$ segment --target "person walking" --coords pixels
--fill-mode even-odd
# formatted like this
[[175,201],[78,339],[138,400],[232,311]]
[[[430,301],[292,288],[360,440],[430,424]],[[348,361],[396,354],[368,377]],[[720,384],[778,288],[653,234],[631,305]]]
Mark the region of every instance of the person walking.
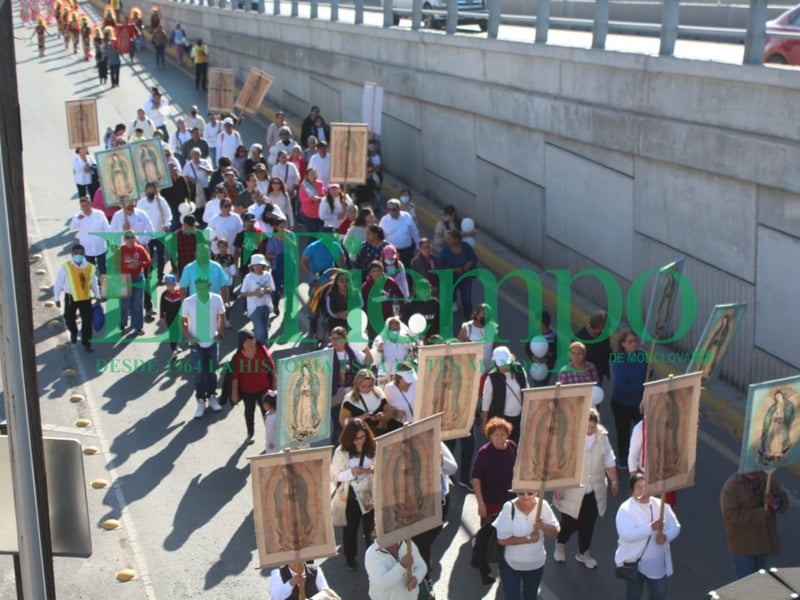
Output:
[[231,403],[236,406],[240,401],[244,401],[244,415],[247,431],[246,444],[251,446],[255,441],[255,410],[258,405],[262,420],[265,420],[269,406],[266,401],[268,395],[273,396],[277,387],[277,381],[275,363],[266,345],[258,340],[256,336],[248,330],[242,328],[238,335],[238,348],[231,361],[232,370],[231,391]]
[[618,350],[611,365],[613,389],[611,399],[611,406],[614,417],[617,436],[617,446],[618,468],[627,470],[627,459],[629,448],[632,428],[641,418],[639,406],[642,399],[647,372],[647,364],[645,352],[639,349],[638,335],[629,329],[620,333]]
[[643,587],[647,585],[650,600],[665,600],[668,596],[668,578],[673,572],[673,568],[669,544],[680,534],[680,524],[668,503],[664,504],[663,520],[660,516],[662,504],[660,499],[645,494],[645,476],[640,473],[635,473],[630,476],[629,485],[632,496],[619,507],[616,517],[616,528],[619,540],[614,560],[618,568],[633,563],[636,569],[631,579],[625,579],[625,600],[641,600]]
[[125,280],[122,288],[121,309],[121,328],[123,333],[127,330],[129,320],[136,336],[144,335],[143,327],[144,315],[144,271],[152,265],[152,260],[146,248],[137,242],[136,234],[129,230],[124,233],[124,242],[120,249],[120,257],[121,261],[120,272]]
[[612,494],[616,496],[619,491],[619,483],[615,463],[615,457],[608,439],[608,432],[600,423],[599,412],[592,407],[589,413],[584,454],[582,481],[583,486],[554,491],[555,505],[561,513],[560,529],[553,558],[558,563],[565,563],[566,544],[574,532],[578,531],[578,552],[575,556],[576,560],[591,570],[597,568],[597,562],[589,552],[594,527],[597,517],[605,514],[607,506],[607,481],[610,481]]
[[61,307],[61,293],[65,294],[64,309],[64,318],[71,337],[71,343],[76,343],[78,338],[78,331],[76,313],[80,315],[81,323],[81,341],[84,348],[88,353],[93,351],[91,343],[92,335],[92,296],[98,304],[100,300],[100,292],[95,273],[95,266],[86,260],[84,247],[79,243],[72,247],[70,261],[66,262],[58,271],[53,289],[57,307]]
[[208,46],[204,43],[202,39],[197,39],[195,46],[192,49],[191,56],[194,62],[195,72],[195,90],[202,88],[203,91],[207,91],[207,80],[209,53]]
[[729,477],[723,486],[720,496],[720,503],[727,541],[737,578],[742,578],[767,567],[768,556],[777,554],[781,551],[777,524],[777,514],[786,514],[789,504],[787,494],[775,477],[768,478],[766,473],[762,471],[745,473],[736,473]]

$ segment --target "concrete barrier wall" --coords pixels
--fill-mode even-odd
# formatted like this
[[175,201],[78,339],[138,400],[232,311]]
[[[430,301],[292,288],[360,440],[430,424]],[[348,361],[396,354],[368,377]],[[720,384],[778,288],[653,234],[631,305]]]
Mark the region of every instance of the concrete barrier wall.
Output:
[[[724,377],[736,385],[796,372],[800,359],[790,336],[800,323],[793,299],[800,296],[800,124],[791,116],[800,96],[800,75],[787,71],[534,45],[241,13],[165,2],[163,13],[170,23],[179,18],[192,38],[199,34],[211,44],[213,65],[234,68],[241,79],[252,65],[276,76],[269,98],[299,115],[317,103],[328,120],[359,121],[363,81],[376,81],[385,88],[382,140],[387,168],[440,202],[455,202],[462,213],[475,217],[479,227],[503,240],[545,268],[603,268],[613,271],[625,291],[639,274],[686,255],[686,274],[698,290],[698,318],[690,334],[675,346],[691,351],[714,304],[747,301],[748,312],[724,365]],[[602,287],[588,280],[576,283],[576,289],[603,304]]]

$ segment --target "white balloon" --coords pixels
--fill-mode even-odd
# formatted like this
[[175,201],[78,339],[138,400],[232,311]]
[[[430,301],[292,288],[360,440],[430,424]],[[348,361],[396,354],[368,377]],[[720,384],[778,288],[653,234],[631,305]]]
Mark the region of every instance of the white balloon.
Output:
[[602,388],[598,386],[594,386],[592,392],[592,407],[596,407],[603,401],[604,397],[604,392]]
[[185,202],[183,202],[179,205],[178,209],[180,216],[184,216],[192,212],[191,208],[189,204]]
[[534,356],[538,358],[542,358],[545,357],[549,349],[548,341],[542,336],[536,336],[529,342],[529,347]]
[[531,377],[534,381],[542,381],[546,379],[548,375],[548,371],[546,363],[534,363],[530,365],[529,373]]
[[366,331],[368,323],[366,312],[360,309],[353,309],[348,313],[347,322],[351,331],[360,331],[362,332]]
[[365,342],[349,342],[348,344],[351,349],[355,352],[362,352],[367,348],[368,344]]
[[475,228],[475,224],[472,218],[467,217],[467,218],[462,219],[461,224],[461,232],[472,232]]
[[409,319],[408,327],[411,334],[416,336],[422,333],[425,329],[427,325],[427,322],[425,318],[422,314],[417,313],[412,315]]

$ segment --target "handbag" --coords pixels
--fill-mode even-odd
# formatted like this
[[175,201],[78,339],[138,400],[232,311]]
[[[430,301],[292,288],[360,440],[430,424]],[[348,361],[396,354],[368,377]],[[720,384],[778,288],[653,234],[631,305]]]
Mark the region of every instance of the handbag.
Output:
[[92,323],[94,331],[99,331],[103,329],[105,324],[105,313],[102,305],[96,302],[92,307]]
[[[636,582],[638,578],[638,565],[648,546],[651,536],[648,536],[644,549],[637,560],[632,562],[623,562],[623,564],[615,566],[615,577],[621,579],[632,582]],[[653,517],[652,505],[650,507],[651,521]]]
[[332,521],[333,526],[345,526],[347,523],[346,515],[347,493],[347,486],[340,482],[335,488],[331,499]]
[[[350,488],[353,490],[363,515],[374,509],[374,502],[372,488],[373,479],[371,475],[367,475],[362,478],[350,481]],[[359,467],[362,467],[366,456],[362,453],[359,463]]]

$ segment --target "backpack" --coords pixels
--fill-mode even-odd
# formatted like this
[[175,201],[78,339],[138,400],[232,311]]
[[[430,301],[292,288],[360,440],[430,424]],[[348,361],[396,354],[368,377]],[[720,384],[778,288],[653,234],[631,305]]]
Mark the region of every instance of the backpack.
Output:
[[[489,563],[498,563],[502,560],[504,553],[504,547],[499,545],[497,541],[497,533],[496,528],[492,525],[495,515],[478,530],[475,536],[471,561],[471,566],[478,569],[482,572],[489,572]],[[515,514],[515,506],[513,502],[511,504],[511,518],[513,522]]]

